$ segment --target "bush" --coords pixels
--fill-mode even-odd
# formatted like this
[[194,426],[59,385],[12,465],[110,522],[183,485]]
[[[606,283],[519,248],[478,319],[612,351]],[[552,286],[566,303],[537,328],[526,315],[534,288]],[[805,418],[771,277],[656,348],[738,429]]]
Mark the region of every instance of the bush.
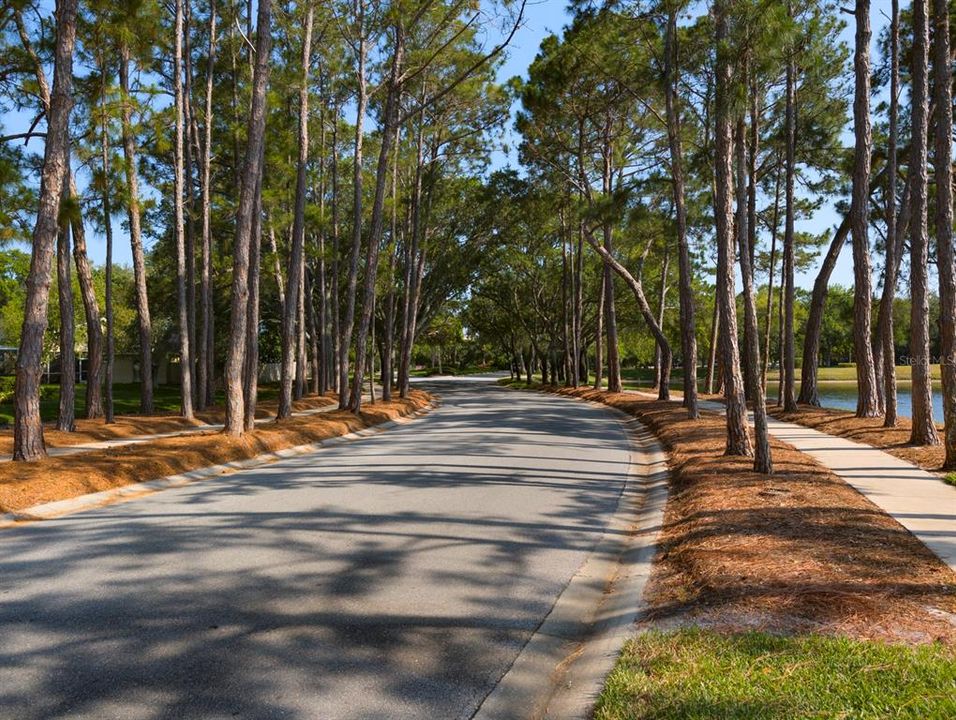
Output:
[[[12,405],[14,397],[15,376],[0,376],[0,405]],[[58,398],[59,394],[59,386],[55,384],[43,384],[40,388],[40,400],[52,400]]]

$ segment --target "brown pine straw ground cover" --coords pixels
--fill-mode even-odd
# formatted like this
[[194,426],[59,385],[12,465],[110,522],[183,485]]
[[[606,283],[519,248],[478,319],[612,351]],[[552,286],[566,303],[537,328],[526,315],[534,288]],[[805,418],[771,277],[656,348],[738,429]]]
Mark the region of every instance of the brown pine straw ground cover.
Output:
[[315,415],[262,424],[238,439],[229,437],[216,430],[189,436],[166,438],[135,445],[129,445],[60,457],[51,457],[35,463],[0,463],[0,512],[18,511],[37,504],[60,500],[229,462],[254,458],[258,455],[339,436],[410,414],[428,404],[432,397],[425,392],[414,390],[407,399],[364,404],[360,416],[337,410]]
[[672,477],[658,557],[646,595],[649,605],[643,629],[701,626],[725,632],[756,630],[787,634],[816,633],[916,644],[938,641],[956,647],[956,574],[894,520],[810,457],[777,440],[771,439],[776,473],[769,477],[752,472],[750,459],[724,456],[726,427],[724,417],[705,411],[697,421],[689,420],[679,402],[663,402],[587,389],[554,389],[560,394],[601,402],[637,417],[657,435],[667,449]]
[[[116,415],[114,424],[106,424],[103,419],[76,419],[76,432],[63,432],[55,429],[55,423],[45,423],[44,436],[47,447],[65,447],[93,442],[175,432],[190,429],[205,424],[224,423],[225,411],[223,407],[216,406],[195,413],[196,420],[190,421],[169,412],[151,415]],[[316,395],[302,398],[293,403],[293,411],[303,411],[337,403],[337,397]],[[11,455],[13,448],[13,428],[0,430],[0,455]],[[263,418],[275,415],[278,403],[275,399],[257,404],[256,418]]]
[[[896,428],[883,428],[883,418],[858,418],[851,412],[840,410],[802,405],[794,412],[785,412],[780,408],[772,407],[768,408],[771,415],[778,419],[812,428],[826,433],[878,448],[931,472],[939,472],[946,457],[943,446],[914,446],[909,444],[911,432],[911,422],[909,418],[899,418]],[[937,426],[942,436],[942,425]]]

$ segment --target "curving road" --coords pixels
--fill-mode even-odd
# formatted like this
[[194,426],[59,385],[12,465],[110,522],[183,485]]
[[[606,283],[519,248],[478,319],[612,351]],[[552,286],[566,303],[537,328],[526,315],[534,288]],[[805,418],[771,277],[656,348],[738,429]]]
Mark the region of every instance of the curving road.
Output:
[[264,467],[56,520],[0,531],[0,718],[382,718],[469,718],[499,681],[600,538],[617,505],[628,472],[629,442],[617,418],[601,408],[551,396],[519,393],[476,381],[437,384],[443,405],[425,417],[379,435]]

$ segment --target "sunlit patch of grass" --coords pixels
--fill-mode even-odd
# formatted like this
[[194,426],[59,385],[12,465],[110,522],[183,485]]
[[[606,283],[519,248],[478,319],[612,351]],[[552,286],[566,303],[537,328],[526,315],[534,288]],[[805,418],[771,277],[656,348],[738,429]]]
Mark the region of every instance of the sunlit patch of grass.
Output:
[[729,635],[694,629],[671,632],[646,632],[628,641],[601,694],[594,715],[596,720],[738,719],[789,720],[800,718],[851,718],[858,720],[893,718],[934,719],[956,718],[956,651],[940,645],[911,647],[837,637],[815,636],[784,637],[755,632]]

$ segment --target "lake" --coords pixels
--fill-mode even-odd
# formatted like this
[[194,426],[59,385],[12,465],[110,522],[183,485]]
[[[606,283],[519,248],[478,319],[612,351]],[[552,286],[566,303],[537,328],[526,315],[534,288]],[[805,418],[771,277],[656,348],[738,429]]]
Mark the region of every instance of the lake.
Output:
[[[819,394],[822,407],[855,411],[857,402],[857,387],[855,382],[840,382],[828,381],[819,383]],[[911,383],[907,381],[899,381],[897,387],[897,398],[898,416],[903,417],[911,417]],[[939,384],[934,382],[933,393],[934,419],[938,422],[942,422],[943,416],[941,388]],[[777,397],[777,382],[768,383],[767,395],[769,400],[775,401]],[[799,383],[797,383],[797,391],[799,394]]]

